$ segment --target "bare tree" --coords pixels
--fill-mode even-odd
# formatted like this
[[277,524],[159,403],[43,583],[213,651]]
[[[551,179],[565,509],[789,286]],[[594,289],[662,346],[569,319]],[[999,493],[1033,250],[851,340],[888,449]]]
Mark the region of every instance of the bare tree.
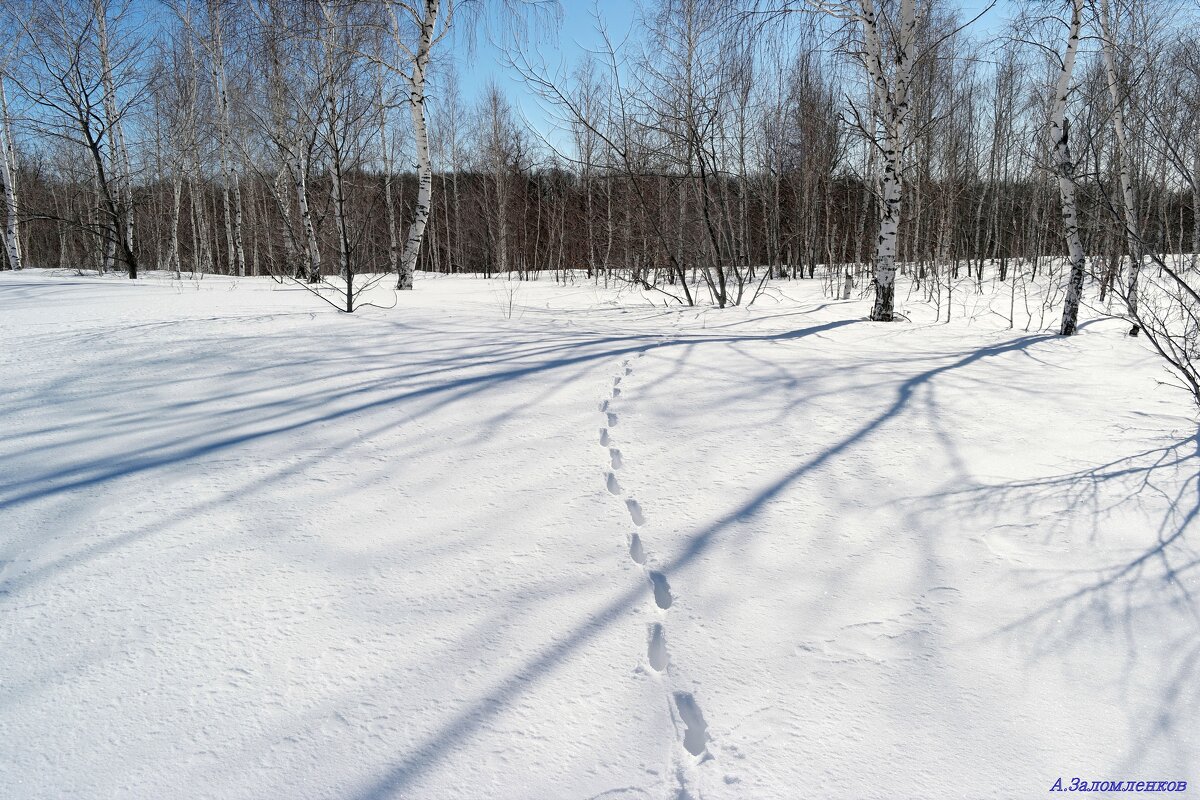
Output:
[[132,177],[121,124],[130,107],[141,97],[143,77],[137,65],[138,39],[132,34],[116,45],[108,40],[108,8],[99,0],[87,5],[70,1],[52,5],[33,4],[18,14],[17,21],[25,45],[21,69],[13,74],[13,81],[28,100],[40,110],[39,131],[58,140],[72,150],[85,155],[92,169],[91,182],[96,199],[95,212],[72,220],[102,240],[106,259],[119,250],[130,278],[138,277],[138,260],[133,241]]
[[1071,6],[1067,40],[1052,101],[1049,125],[1052,164],[1059,186],[1063,232],[1067,245],[1070,269],[1060,332],[1063,336],[1072,335],[1076,332],[1085,274],[1085,255],[1079,228],[1075,167],[1069,144],[1069,121],[1066,115],[1075,63],[1082,33],[1084,0],[1070,0]]
[[1143,259],[1140,243],[1141,238],[1137,204],[1134,192],[1132,174],[1132,155],[1126,131],[1125,96],[1129,90],[1127,84],[1118,74],[1117,64],[1117,26],[1111,10],[1109,0],[1099,0],[1098,14],[1101,33],[1101,48],[1112,107],[1113,125],[1116,141],[1120,196],[1120,207],[1129,257],[1128,276],[1125,291],[1129,315],[1134,320],[1129,335],[1136,336],[1140,329],[1136,321],[1139,288],[1138,281]]
[[20,236],[18,196],[16,183],[17,177],[17,166],[12,134],[12,121],[10,116],[5,82],[8,74],[7,63],[9,58],[5,57],[0,64],[0,188],[3,192],[6,208],[5,223],[3,231],[3,241],[10,269],[21,270],[24,265]]
[[[415,145],[418,180],[418,194],[399,264],[397,289],[408,290],[413,289],[413,276],[422,245],[431,210],[432,186],[432,170],[427,129],[426,100],[426,84],[431,54],[435,45],[443,39],[449,31],[454,9],[454,0],[424,0],[420,3],[397,0],[381,0],[386,6],[392,43],[404,60],[399,64],[385,59],[380,62],[401,75],[406,84]],[[410,29],[415,29],[415,44],[410,39]]]
[[861,37],[850,50],[866,69],[870,86],[870,113],[857,113],[859,128],[868,132],[883,161],[879,195],[880,226],[875,248],[875,298],[870,315],[873,321],[893,321],[898,233],[901,218],[902,185],[906,152],[909,144],[908,125],[912,102],[912,81],[917,52],[919,14],[916,0],[900,0],[896,19],[880,15],[873,0],[847,0],[843,2],[812,1],[814,6],[825,13],[852,23]]

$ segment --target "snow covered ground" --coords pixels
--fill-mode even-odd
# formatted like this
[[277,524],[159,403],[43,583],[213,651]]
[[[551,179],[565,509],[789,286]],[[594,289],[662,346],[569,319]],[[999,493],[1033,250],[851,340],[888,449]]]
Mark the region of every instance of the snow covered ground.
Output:
[[1093,319],[1072,339],[1012,329],[996,314],[957,315],[947,324],[865,322],[866,301],[827,301],[816,282],[783,283],[750,309],[670,309],[606,288],[426,276],[392,308],[341,315],[301,291],[261,279],[129,280],[31,272],[0,275],[0,796],[7,798],[1040,798],[1058,778],[1200,781],[1200,618],[1196,592],[1200,457],[1193,409],[1154,355],[1117,320]]

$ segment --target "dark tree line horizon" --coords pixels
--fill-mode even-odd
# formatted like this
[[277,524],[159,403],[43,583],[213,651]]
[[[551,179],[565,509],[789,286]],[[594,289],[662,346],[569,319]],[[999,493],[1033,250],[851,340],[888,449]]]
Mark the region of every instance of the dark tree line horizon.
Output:
[[[1103,0],[1028,5],[1000,31],[977,31],[952,3],[940,0],[784,2],[761,24],[746,24],[759,6],[716,0],[646,0],[628,38],[563,71],[546,69],[536,34],[512,39],[506,59],[559,120],[556,131],[533,130],[494,83],[472,101],[461,96],[447,32],[482,23],[447,0],[408,4],[386,0],[168,0],[8,0],[2,22],[12,44],[0,53],[9,217],[3,266],[269,275],[317,283],[339,279],[349,299],[355,276],[403,272],[410,248],[415,267],[432,272],[515,275],[578,273],[632,282],[685,303],[747,303],[762,278],[824,278],[840,293],[847,271],[861,293],[879,279],[881,219],[888,223],[899,273],[916,279],[1009,274],[1064,269],[1060,177],[1046,143],[1047,120],[1073,6],[1085,34],[1065,102],[1087,275],[1105,290],[1124,286],[1128,231],[1117,210],[1125,177],[1135,199],[1136,233],[1147,252],[1182,255],[1200,250],[1200,59],[1184,7],[1115,0],[1115,16]],[[871,81],[903,88],[904,96],[871,94]],[[424,164],[415,147],[418,121],[431,151]],[[1113,114],[1122,111],[1128,141],[1114,139]],[[869,45],[892,53],[872,73]],[[418,200],[422,169],[432,190],[427,204]],[[883,200],[891,191],[897,211],[889,220]]]
[[[512,166],[510,207],[504,221],[509,241],[508,264],[498,261],[498,221],[490,207],[496,176],[478,171],[434,172],[435,200],[418,269],[429,272],[527,276],[536,272],[580,272],[617,277],[627,269],[666,271],[666,260],[654,252],[659,247],[633,200],[634,194],[652,197],[663,221],[680,218],[679,187],[686,179],[669,175],[635,176],[636,183],[624,174],[591,176],[592,205],[605,205],[590,231],[582,219],[588,205],[587,191],[578,173],[558,166]],[[1001,263],[1063,255],[1056,227],[1053,189],[1045,181],[1030,180],[1001,185],[926,184],[932,198],[921,211],[932,219],[948,219],[949,236],[935,227],[922,233],[907,224],[899,246],[903,264],[957,264],[964,270],[992,261],[1001,280]],[[875,198],[861,179],[849,174],[827,176],[809,193],[804,176],[793,174],[778,178],[777,218],[763,210],[762,196],[751,195],[745,248],[734,247],[728,263],[774,270],[773,278],[814,278],[817,266],[870,265]],[[96,270],[103,261],[101,242],[87,232],[69,198],[87,194],[86,188],[61,183],[27,161],[17,168],[25,206],[21,233],[26,267]],[[227,226],[221,217],[221,184],[204,176],[182,190],[181,204],[196,211],[198,223],[182,239],[180,255],[185,272],[237,275],[224,247]],[[258,178],[243,182],[248,276],[303,276],[303,263],[289,263],[278,232],[282,218]],[[353,226],[361,273],[388,272],[388,241],[383,174],[365,169],[342,178],[364,201]],[[1149,186],[1138,194],[1151,199],[1145,210],[1147,242],[1159,253],[1190,253],[1195,213],[1187,192]],[[171,202],[171,186],[163,183],[134,186],[135,227],[144,234],[138,247],[139,262],[147,268],[166,271],[167,240],[162,233],[165,206]],[[1089,253],[1108,254],[1119,246],[1107,224],[1104,189],[1096,185],[1082,204],[1095,218],[1084,233]],[[416,172],[391,173],[397,224],[411,213],[417,190]],[[313,206],[320,244],[331,245],[333,233],[326,207]],[[318,198],[329,191],[329,176],[314,172],[309,183]],[[736,194],[736,179],[730,178],[724,191]]]

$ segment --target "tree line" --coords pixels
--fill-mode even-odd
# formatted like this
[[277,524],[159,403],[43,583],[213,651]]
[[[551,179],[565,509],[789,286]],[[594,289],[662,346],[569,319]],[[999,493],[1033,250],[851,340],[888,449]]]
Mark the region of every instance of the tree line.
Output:
[[[634,19],[600,20],[600,45],[575,65],[555,66],[535,28],[553,26],[555,5],[537,0],[494,6],[492,18],[525,21],[506,28],[504,67],[521,76],[555,120],[551,127],[529,125],[497,85],[466,99],[455,77],[453,55],[489,23],[488,4],[435,0],[9,0],[2,8],[6,46],[0,54],[0,139],[5,267],[31,266],[261,275],[300,281],[348,312],[383,274],[411,290],[415,270],[527,276],[550,273],[633,283],[671,303],[750,303],[769,279],[820,279],[832,294],[870,293],[873,320],[893,319],[897,272],[938,299],[962,278],[1005,281],[1063,274],[1062,334],[1074,332],[1086,280],[1122,302],[1133,333],[1150,329],[1186,350],[1195,325],[1193,272],[1200,246],[1200,48],[1191,7],[1147,0],[1070,0],[1030,3],[1002,23],[982,24],[946,0],[645,0]],[[1158,305],[1138,307],[1149,291]]]

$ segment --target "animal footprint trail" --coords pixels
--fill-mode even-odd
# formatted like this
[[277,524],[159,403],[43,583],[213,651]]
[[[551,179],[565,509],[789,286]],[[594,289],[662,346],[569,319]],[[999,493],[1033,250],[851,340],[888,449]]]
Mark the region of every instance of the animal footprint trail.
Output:
[[[633,562],[642,567],[649,582],[654,603],[662,616],[647,626],[646,659],[650,668],[664,680],[668,703],[673,707],[677,723],[683,725],[682,746],[686,753],[703,761],[712,757],[708,751],[709,737],[707,723],[693,693],[671,689],[673,671],[668,653],[666,614],[676,599],[665,573],[648,565],[649,560],[642,536],[636,529],[628,537],[628,553]],[[612,429],[618,424],[618,415],[614,406],[620,402],[623,379],[633,373],[632,358],[621,362],[622,373],[612,378],[609,398],[600,401],[598,411],[605,415],[607,426],[600,429],[600,444],[608,450],[609,469],[605,471],[606,488],[611,495],[623,497],[631,521],[637,529],[647,524],[645,514],[639,501],[627,495],[615,473],[625,465],[622,450],[613,445]],[[680,789],[677,797],[691,798],[687,775],[692,767],[672,756]],[[646,351],[639,351],[635,358],[643,358]]]

